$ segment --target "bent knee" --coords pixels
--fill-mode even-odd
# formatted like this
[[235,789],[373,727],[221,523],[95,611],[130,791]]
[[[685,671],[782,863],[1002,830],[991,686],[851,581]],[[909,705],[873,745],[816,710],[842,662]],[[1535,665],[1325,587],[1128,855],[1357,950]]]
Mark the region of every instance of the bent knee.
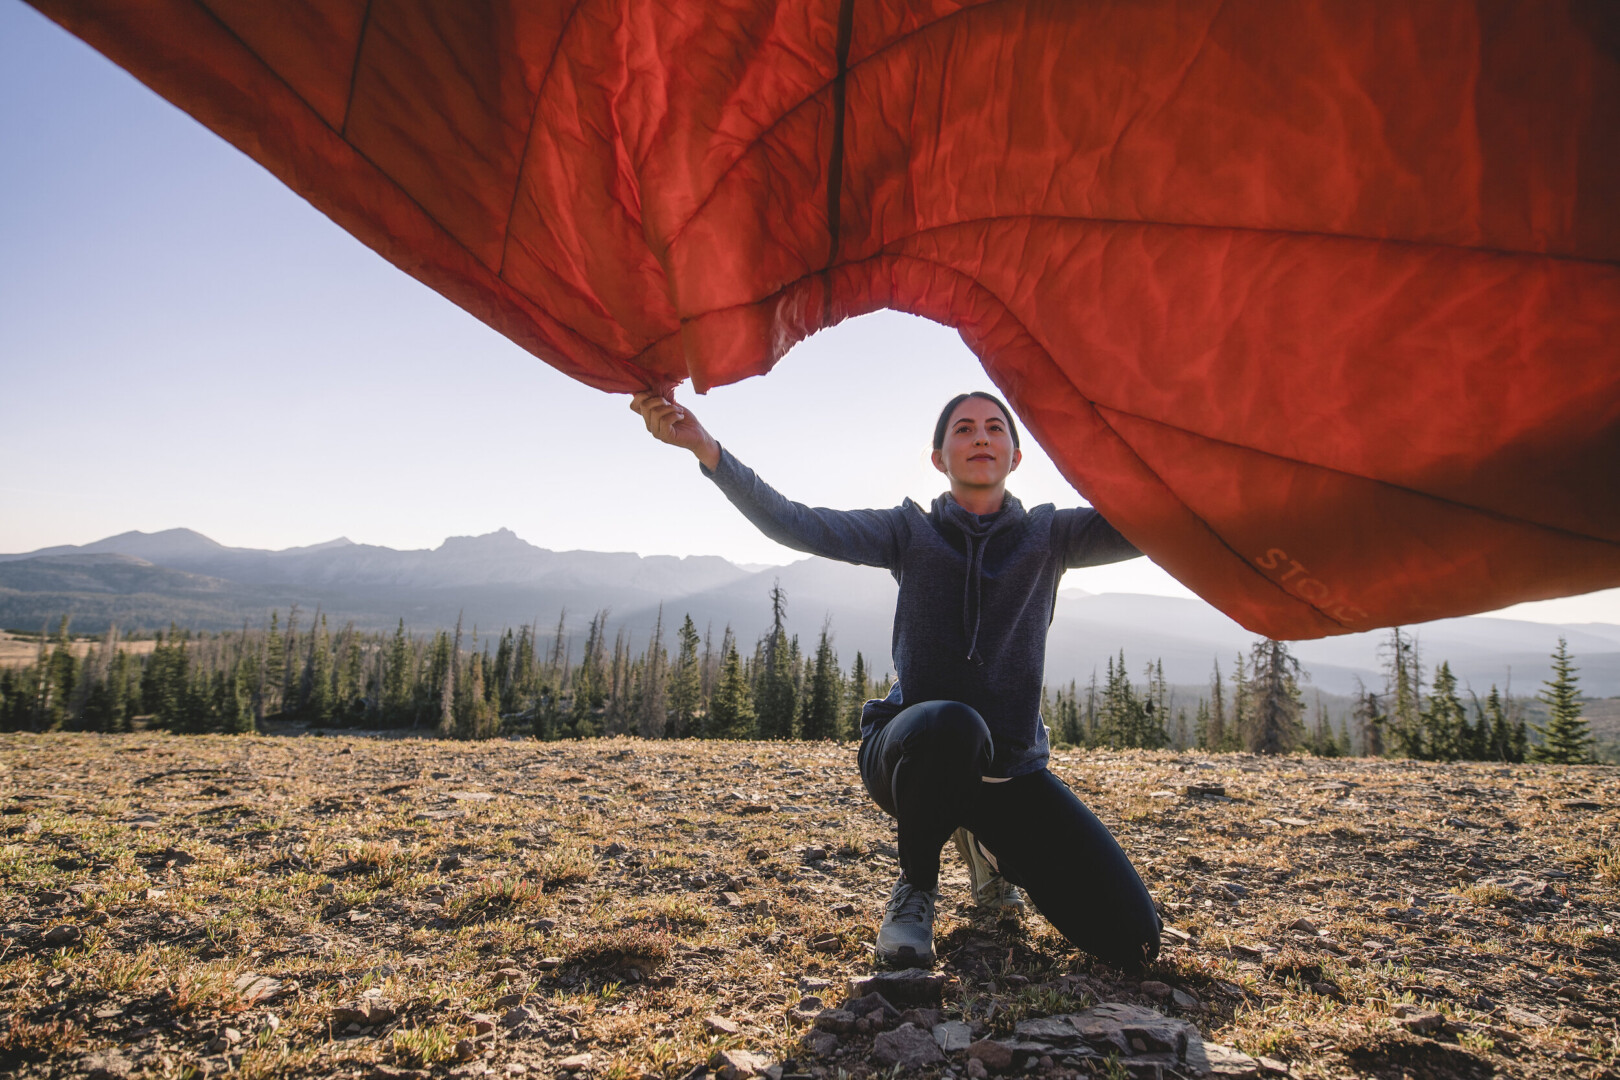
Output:
[[927,710],[926,722],[917,726],[907,743],[907,752],[923,751],[932,756],[937,755],[988,763],[992,756],[993,747],[989,730],[984,718],[972,707],[957,701],[936,701],[920,706]]

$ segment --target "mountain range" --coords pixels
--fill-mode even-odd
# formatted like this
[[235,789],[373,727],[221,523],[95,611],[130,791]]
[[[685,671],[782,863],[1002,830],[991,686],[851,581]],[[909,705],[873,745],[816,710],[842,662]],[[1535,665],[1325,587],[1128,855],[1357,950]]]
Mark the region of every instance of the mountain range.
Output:
[[[610,609],[609,627],[624,627],[639,651],[662,608],[667,643],[683,614],[717,637],[729,623],[746,647],[769,625],[769,589],[779,580],[788,597],[789,631],[809,641],[827,620],[846,666],[858,649],[878,671],[888,666],[895,584],[887,572],[811,558],[778,567],[744,567],[715,556],[643,556],[624,552],[553,551],[530,544],[506,529],[475,537],[451,537],[434,549],[402,550],[341,540],[278,551],[228,547],[187,528],[151,533],[129,532],[90,543],[0,556],[0,626],[35,630],[70,613],[75,632],[99,632],[112,622],[127,630],[178,625],[213,630],[265,623],[271,610],[298,604],[306,621],[318,607],[335,623],[390,630],[401,617],[416,632],[453,625],[459,614],[482,635],[533,622],[547,637],[565,611],[569,634],[578,639],[595,610]],[[1047,672],[1049,682],[1086,681],[1123,649],[1133,676],[1150,660],[1162,660],[1169,683],[1195,686],[1206,682],[1217,658],[1225,672],[1255,636],[1200,600],[1063,589],[1049,639]],[[1579,663],[1582,691],[1591,696],[1620,695],[1620,625],[1598,623],[1560,625],[1487,617],[1446,619],[1414,627],[1426,666],[1447,659],[1460,679],[1477,690],[1510,682],[1515,693],[1531,693],[1548,674],[1548,655],[1562,635]],[[1380,650],[1388,632],[1380,631],[1298,643],[1293,647],[1316,687],[1336,695],[1382,684]]]

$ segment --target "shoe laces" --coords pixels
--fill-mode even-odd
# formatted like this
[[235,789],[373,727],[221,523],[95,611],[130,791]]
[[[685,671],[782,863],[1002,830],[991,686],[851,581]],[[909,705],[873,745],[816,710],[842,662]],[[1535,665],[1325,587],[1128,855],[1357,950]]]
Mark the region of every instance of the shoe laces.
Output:
[[903,879],[897,882],[886,909],[892,922],[925,922],[931,920],[936,897],[933,892],[921,890]]

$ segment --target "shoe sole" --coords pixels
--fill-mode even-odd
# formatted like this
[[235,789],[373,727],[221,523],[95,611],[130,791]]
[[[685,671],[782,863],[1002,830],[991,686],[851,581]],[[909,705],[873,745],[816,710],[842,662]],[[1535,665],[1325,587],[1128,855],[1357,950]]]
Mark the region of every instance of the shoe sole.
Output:
[[880,963],[893,968],[923,968],[932,967],[935,962],[935,955],[931,952],[921,956],[911,947],[902,947],[891,953],[877,953],[876,958]]

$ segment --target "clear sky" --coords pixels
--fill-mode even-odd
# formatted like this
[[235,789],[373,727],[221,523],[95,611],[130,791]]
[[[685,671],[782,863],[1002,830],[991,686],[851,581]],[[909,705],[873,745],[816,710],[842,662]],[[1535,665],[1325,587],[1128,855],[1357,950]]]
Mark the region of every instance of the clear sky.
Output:
[[[540,547],[721,555],[739,562],[782,563],[800,556],[759,536],[702,477],[690,456],[650,440],[622,396],[608,396],[565,378],[364,248],[259,167],[18,0],[0,0],[0,456],[0,552],[89,541],[123,531],[190,527],[228,545],[281,548],[337,538],[413,549],[505,526]],[[937,407],[960,389],[993,388],[954,330],[887,311],[852,321],[800,344],[772,373],[689,401],[716,437],[792,498],[830,506],[891,506],[906,494],[926,502],[942,487],[926,456]],[[1192,594],[1147,560],[1071,573],[1064,584],[1093,591]],[[1620,623],[1620,589],[1510,609],[1517,618]],[[1027,503],[1081,501],[1032,442],[1010,488]]]

